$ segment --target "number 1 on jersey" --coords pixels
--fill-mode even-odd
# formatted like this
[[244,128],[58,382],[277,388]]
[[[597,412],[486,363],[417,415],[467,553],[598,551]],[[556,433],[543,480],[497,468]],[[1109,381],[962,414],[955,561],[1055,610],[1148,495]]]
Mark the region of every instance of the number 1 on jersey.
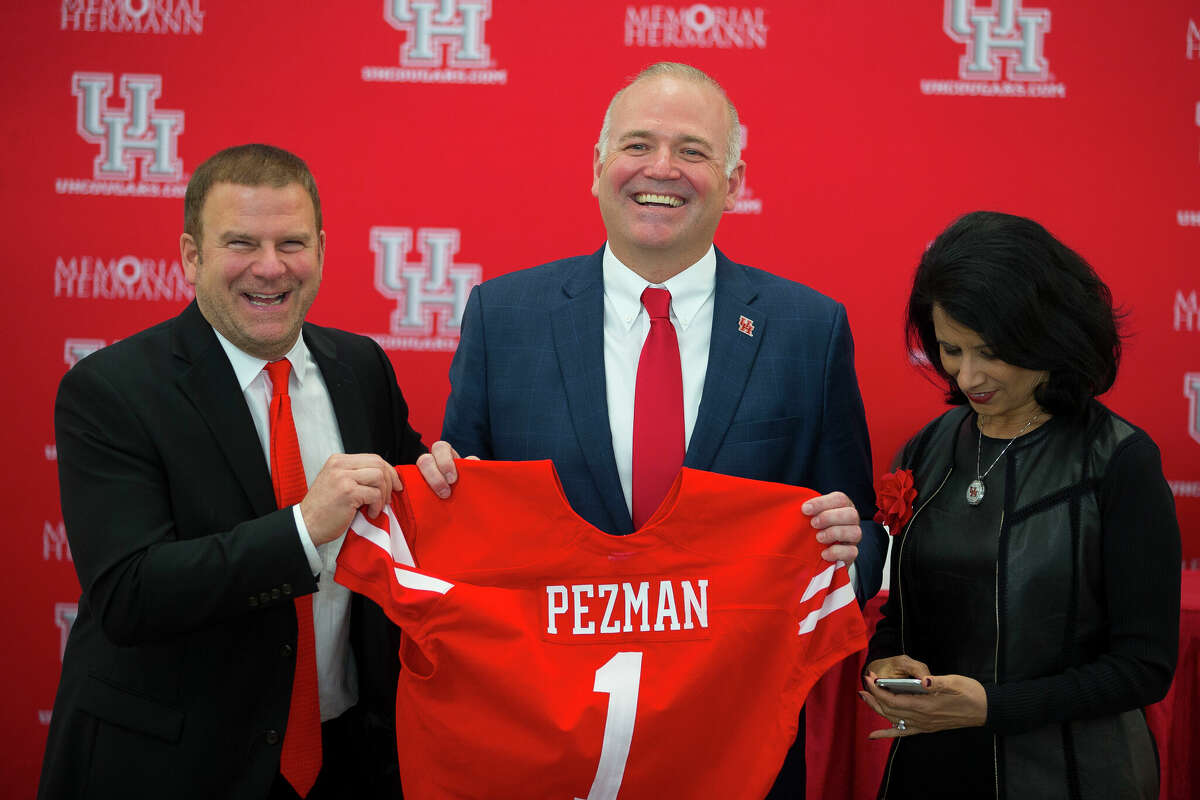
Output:
[[601,753],[596,775],[586,800],[616,800],[621,785],[633,735],[638,699],[642,658],[642,652],[619,652],[596,671],[593,692],[610,694]]

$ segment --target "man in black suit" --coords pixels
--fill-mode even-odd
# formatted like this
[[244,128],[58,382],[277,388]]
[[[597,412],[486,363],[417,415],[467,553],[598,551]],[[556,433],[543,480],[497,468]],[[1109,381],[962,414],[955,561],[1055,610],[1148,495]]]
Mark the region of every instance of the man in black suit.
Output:
[[[340,541],[357,508],[378,513],[398,482],[391,464],[411,463],[426,450],[407,420],[407,408],[386,355],[368,338],[303,322],[320,284],[325,246],[318,192],[306,164],[294,155],[263,144],[224,149],[199,167],[188,183],[181,248],[184,269],[197,297],[180,315],[95,353],[69,371],[60,385],[55,411],[62,512],[83,594],[66,650],[39,789],[40,798],[281,798],[298,796],[280,770],[298,655],[298,597],[312,595],[323,753],[310,798],[398,796],[393,715],[398,635],[377,606],[333,583],[332,572]],[[289,392],[308,489],[299,504],[278,509],[269,466],[271,379],[263,367],[282,358],[290,362]]]

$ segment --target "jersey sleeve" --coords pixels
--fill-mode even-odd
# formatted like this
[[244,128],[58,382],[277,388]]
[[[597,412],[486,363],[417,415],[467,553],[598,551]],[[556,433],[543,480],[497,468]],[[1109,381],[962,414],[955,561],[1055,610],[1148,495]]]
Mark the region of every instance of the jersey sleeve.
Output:
[[335,580],[353,591],[363,594],[381,607],[392,621],[404,629],[420,624],[433,606],[455,585],[417,568],[398,516],[394,505],[388,505],[378,517],[368,518],[360,511],[356,513],[338,555]]
[[857,604],[848,569],[843,562],[828,564],[824,567],[810,579],[800,599],[797,631],[798,643],[803,655],[797,660],[798,668],[794,690],[798,691],[802,700],[824,672],[847,656],[866,647],[867,640],[865,623]]

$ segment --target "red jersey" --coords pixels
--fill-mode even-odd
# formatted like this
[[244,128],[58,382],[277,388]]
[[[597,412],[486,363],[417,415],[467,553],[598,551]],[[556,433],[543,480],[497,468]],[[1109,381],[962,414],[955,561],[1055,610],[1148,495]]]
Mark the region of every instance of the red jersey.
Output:
[[397,701],[397,746],[406,798],[542,798],[587,800],[680,797],[761,798],[768,792],[797,733],[798,713],[811,686],[829,666],[866,645],[865,629],[844,565],[827,563],[800,504],[817,494],[806,489],[684,469],[662,505],[642,529],[628,536],[608,536],[571,511],[550,462],[459,462],[460,479],[448,501],[427,492],[415,467],[398,467],[406,487],[374,521],[357,515],[338,558],[336,580],[376,601],[404,631]]

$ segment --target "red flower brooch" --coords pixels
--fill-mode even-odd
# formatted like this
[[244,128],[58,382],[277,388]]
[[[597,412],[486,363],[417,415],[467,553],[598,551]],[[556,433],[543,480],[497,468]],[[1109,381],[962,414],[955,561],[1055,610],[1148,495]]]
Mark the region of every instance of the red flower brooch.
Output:
[[874,516],[874,521],[886,525],[890,535],[897,535],[913,516],[913,503],[917,496],[911,470],[899,469],[894,472],[882,475],[876,481],[875,486],[879,511]]

